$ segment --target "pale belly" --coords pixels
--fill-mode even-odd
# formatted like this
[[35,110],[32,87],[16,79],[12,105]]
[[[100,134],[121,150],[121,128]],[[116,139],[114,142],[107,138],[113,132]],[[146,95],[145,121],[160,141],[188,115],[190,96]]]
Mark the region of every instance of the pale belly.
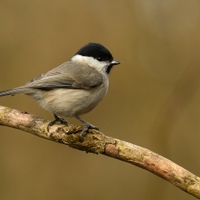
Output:
[[104,86],[100,86],[101,88],[100,90],[95,88],[91,90],[69,89],[54,89],[46,92],[44,91],[39,92],[37,95],[29,95],[33,98],[38,101],[38,102],[42,107],[51,112],[59,116],[64,117],[72,117],[75,115],[81,115],[91,111],[94,107],[95,108],[98,104],[103,98],[106,95],[108,87]]

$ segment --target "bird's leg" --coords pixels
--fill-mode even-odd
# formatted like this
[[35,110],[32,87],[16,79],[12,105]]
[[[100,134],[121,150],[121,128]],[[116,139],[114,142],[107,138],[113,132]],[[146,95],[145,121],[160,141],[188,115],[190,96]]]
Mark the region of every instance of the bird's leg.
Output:
[[81,142],[83,140],[83,136],[85,135],[89,128],[90,129],[94,129],[98,130],[100,129],[96,126],[95,126],[88,122],[79,117],[80,116],[75,115],[74,117],[80,121],[85,125],[82,131],[81,132],[80,136]]
[[60,122],[60,123],[65,125],[68,126],[68,122],[64,119],[59,117],[55,114],[54,113],[55,120],[52,121],[48,124],[47,129],[49,131],[50,126],[54,125],[56,122]]

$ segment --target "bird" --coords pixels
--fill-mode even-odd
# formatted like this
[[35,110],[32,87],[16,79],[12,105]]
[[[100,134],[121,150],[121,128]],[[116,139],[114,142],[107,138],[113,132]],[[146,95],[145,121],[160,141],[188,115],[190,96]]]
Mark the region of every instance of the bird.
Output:
[[1,91],[0,96],[5,96],[9,95],[13,96],[17,94],[26,94],[38,102],[40,106],[49,111],[53,114],[55,119],[47,125],[47,130],[56,123],[59,122],[64,125],[68,125],[68,122],[63,118],[68,117],[74,117],[83,123],[84,127],[80,134],[81,139],[89,129],[94,129],[99,130],[99,128],[81,118],[80,116],[89,112],[97,106],[107,93],[109,85],[109,75],[113,66],[120,64],[119,60],[115,60],[109,50],[101,44],[99,43],[90,42],[81,48],[72,56],[70,60],[65,62],[57,67],[38,76],[29,81],[25,85],[8,90]]

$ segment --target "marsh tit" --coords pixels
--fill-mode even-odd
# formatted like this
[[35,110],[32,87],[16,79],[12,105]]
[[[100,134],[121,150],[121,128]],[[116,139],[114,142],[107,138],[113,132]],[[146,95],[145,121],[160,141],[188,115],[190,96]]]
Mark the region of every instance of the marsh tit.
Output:
[[95,129],[99,128],[80,118],[80,115],[87,113],[97,106],[99,102],[103,99],[107,92],[109,84],[108,76],[113,66],[121,63],[115,59],[114,61],[112,54],[103,45],[96,43],[89,43],[81,48],[70,60],[51,70],[31,80],[23,86],[0,92],[0,96],[13,95],[23,93],[34,99],[45,109],[53,113],[55,119],[49,123],[47,129],[48,129],[57,122],[68,125],[67,121],[60,117],[74,117],[81,121],[85,125],[80,136],[83,137],[84,133],[90,128]]

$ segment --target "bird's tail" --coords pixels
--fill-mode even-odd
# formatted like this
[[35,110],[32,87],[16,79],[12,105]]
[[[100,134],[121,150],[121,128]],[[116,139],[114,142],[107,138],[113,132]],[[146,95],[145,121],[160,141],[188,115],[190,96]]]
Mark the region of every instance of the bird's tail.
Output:
[[26,93],[27,88],[21,87],[17,87],[19,88],[15,88],[10,90],[1,91],[0,94],[0,96],[5,96],[9,95],[14,96],[15,94]]

